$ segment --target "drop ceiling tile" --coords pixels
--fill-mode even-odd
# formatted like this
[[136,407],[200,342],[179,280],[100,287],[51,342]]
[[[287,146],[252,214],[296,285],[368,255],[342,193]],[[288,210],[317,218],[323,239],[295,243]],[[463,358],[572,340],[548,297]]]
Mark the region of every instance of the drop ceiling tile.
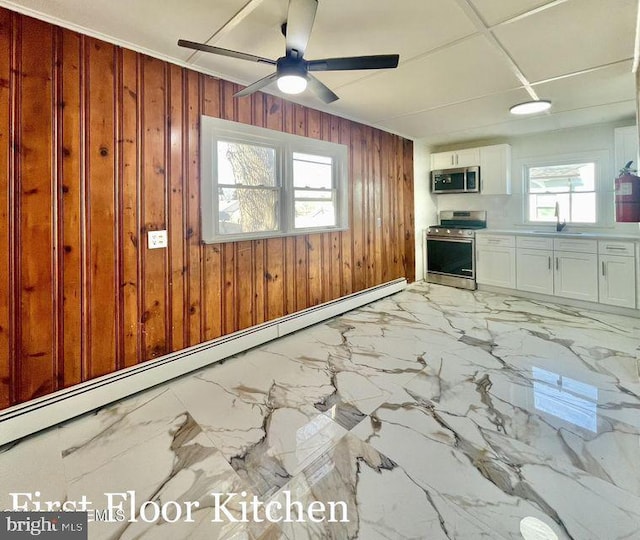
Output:
[[[320,3],[314,29],[306,55],[307,59],[378,54],[399,54],[401,64],[436,48],[477,32],[475,28],[455,0],[440,0],[436,2],[426,2],[422,0],[402,0],[401,7],[395,2],[364,0],[325,0]],[[366,76],[372,72],[364,71],[334,73],[333,84],[340,85]]]
[[[508,140],[508,138],[599,124],[618,122],[631,123],[635,121],[635,105],[627,103],[619,103],[615,104],[599,106],[579,111],[568,111],[513,121],[466,129],[454,132],[429,134],[418,140],[419,144],[430,146],[437,146],[462,142],[478,144],[478,141],[495,140]],[[388,129],[393,129],[389,125]]]
[[483,36],[477,35],[456,44],[402,65],[398,69],[380,72],[365,79],[341,87],[336,85],[331,73],[322,73],[317,75],[341,97],[341,101],[353,111],[373,119],[394,116],[427,109],[480,96],[517,88],[520,84],[496,50]]
[[40,13],[107,36],[113,40],[122,41],[180,60],[186,59],[192,52],[176,46],[177,39],[181,38],[197,41],[205,40],[221,25],[231,18],[244,2],[240,0],[221,0],[214,2],[207,0],[186,0],[182,2],[174,2],[167,0],[111,0],[107,2],[88,2],[84,0],[67,0],[54,2],[45,0],[20,0],[17,4]]
[[615,2],[598,0],[570,0],[554,7],[495,29],[495,35],[521,69],[526,77],[533,82],[633,57],[636,14],[636,0],[615,0]]
[[551,0],[520,0],[516,2],[501,0],[469,0],[485,22],[490,26],[528,12],[543,5],[551,3]]
[[552,81],[533,86],[540,97],[552,101],[554,112],[577,110],[595,106],[620,102],[633,101],[635,96],[635,77],[631,72],[632,62],[628,61],[591,72]]
[[[319,4],[315,22],[305,57],[309,59],[378,54],[399,54],[403,62],[475,32],[475,28],[454,0],[441,0],[437,3],[420,0],[403,0],[402,9],[389,2],[366,0],[323,0]],[[270,0],[264,2],[237,27],[215,45],[275,59],[285,54],[285,40],[280,31],[280,26],[286,20],[287,0]],[[332,84],[341,85],[368,76],[370,71],[345,71],[333,73]],[[249,77],[248,82],[257,77]]]
[[[406,134],[417,139],[428,137],[439,143],[468,140],[465,135],[466,131],[481,128],[493,135],[492,127],[513,120],[509,112],[509,106],[524,101],[529,97],[524,89],[517,89],[499,94],[475,99],[462,103],[430,110],[414,114],[379,120],[378,124],[390,130]],[[497,129],[495,135],[498,135]]]

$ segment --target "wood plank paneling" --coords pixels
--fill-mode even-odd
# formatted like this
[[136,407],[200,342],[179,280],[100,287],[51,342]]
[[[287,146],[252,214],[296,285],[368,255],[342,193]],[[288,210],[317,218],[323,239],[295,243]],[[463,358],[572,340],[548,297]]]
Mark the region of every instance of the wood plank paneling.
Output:
[[169,174],[168,215],[167,227],[170,234],[169,241],[169,298],[168,307],[171,330],[170,339],[170,351],[184,348],[186,344],[185,337],[185,321],[187,317],[185,311],[185,279],[184,210],[184,201],[183,190],[185,162],[184,145],[185,116],[183,95],[185,79],[184,70],[176,66],[170,66],[169,71],[168,98],[169,114],[168,135],[167,139],[170,145],[167,158],[169,162],[167,169]]
[[88,330],[88,379],[115,371],[117,366],[116,329],[117,304],[116,271],[118,267],[117,259],[115,222],[116,216],[115,159],[116,152],[114,75],[115,63],[115,47],[99,40],[86,38],[85,50],[86,74],[85,125],[86,137],[85,163],[86,186],[84,203],[86,207],[86,274],[88,303],[85,307],[89,317]]
[[120,186],[121,222],[120,226],[122,267],[121,283],[122,299],[122,345],[123,363],[127,367],[137,364],[142,355],[142,324],[139,317],[141,290],[141,264],[139,264],[144,246],[144,239],[140,229],[140,184],[137,180],[140,176],[140,169],[139,151],[141,138],[139,116],[139,99],[138,74],[140,70],[139,63],[139,55],[131,51],[121,50],[121,72],[120,78],[122,86],[120,96],[120,135],[121,147]]
[[18,175],[19,232],[16,244],[19,255],[19,278],[18,282],[19,308],[17,315],[21,326],[19,346],[20,362],[16,363],[18,400],[23,401],[49,393],[55,389],[56,369],[53,347],[54,339],[53,310],[54,306],[53,271],[55,255],[53,241],[53,216],[57,203],[53,180],[53,137],[55,105],[53,101],[53,27],[42,22],[27,18],[21,18],[20,33],[20,67],[19,96],[20,120],[18,142]]
[[[242,329],[402,276],[413,279],[413,149],[410,140],[260,93],[241,100],[233,97],[239,86],[0,9],[0,408]],[[348,188],[349,230],[211,245],[200,242],[200,114],[345,144],[350,148]],[[147,231],[167,229],[168,249],[148,250]]]
[[281,238],[275,238],[266,240],[266,269],[264,274],[266,281],[266,314],[267,320],[269,320],[281,317],[286,313],[285,282],[285,239]]
[[82,40],[78,34],[63,30],[62,39],[62,64],[66,68],[61,71],[62,79],[61,105],[58,109],[61,116],[59,124],[61,135],[61,157],[58,167],[58,183],[62,190],[61,200],[62,204],[60,219],[62,225],[63,259],[62,269],[63,275],[63,377],[62,386],[66,387],[83,381],[82,340],[82,326],[83,240],[82,201],[84,190],[82,179],[83,148],[82,143],[82,106],[81,83],[83,63],[82,58]]
[[[167,113],[165,105],[166,73],[166,63],[145,56],[142,65],[142,85],[143,91],[142,110],[142,143],[143,153],[141,174],[144,179],[142,194],[142,242],[146,248],[148,231],[166,230],[166,194],[167,190],[166,165],[166,123]],[[145,360],[155,358],[168,352],[166,319],[167,249],[143,249],[143,270],[144,290],[141,322],[143,335],[143,356]]]
[[0,54],[0,409],[8,407],[12,403],[11,364],[12,353],[11,340],[12,331],[11,324],[11,299],[13,295],[12,262],[12,241],[13,225],[12,221],[13,167],[11,162],[12,156],[11,148],[12,144],[11,128],[12,76],[11,72],[12,30],[13,19],[10,12],[4,10],[0,12],[0,51],[7,51],[6,54]]
[[187,243],[186,258],[188,288],[188,344],[192,346],[202,341],[201,330],[202,326],[201,313],[202,271],[200,263],[202,259],[202,246],[200,242],[200,211],[199,207],[200,195],[200,170],[199,166],[200,152],[199,141],[200,107],[202,88],[202,77],[196,73],[190,71],[187,75],[187,88],[185,104],[185,109],[187,117],[187,139],[184,146],[188,157],[185,188],[185,200],[187,218],[185,239]]

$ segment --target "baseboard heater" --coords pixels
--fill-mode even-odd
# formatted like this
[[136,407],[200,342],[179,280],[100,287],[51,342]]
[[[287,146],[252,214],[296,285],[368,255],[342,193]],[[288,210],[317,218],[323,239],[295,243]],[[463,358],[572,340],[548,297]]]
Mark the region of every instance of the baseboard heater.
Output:
[[144,390],[212,364],[270,341],[344,313],[403,290],[407,284],[406,279],[398,279],[317,306],[182,350],[145,363],[115,372],[4,410],[0,412],[0,446],[11,442]]

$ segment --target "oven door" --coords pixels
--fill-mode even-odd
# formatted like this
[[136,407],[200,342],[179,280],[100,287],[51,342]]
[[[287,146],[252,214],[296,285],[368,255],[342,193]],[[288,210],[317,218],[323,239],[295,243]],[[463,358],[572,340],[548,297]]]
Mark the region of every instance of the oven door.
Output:
[[474,244],[474,239],[462,239],[446,237],[427,236],[427,281],[466,288],[475,289]]

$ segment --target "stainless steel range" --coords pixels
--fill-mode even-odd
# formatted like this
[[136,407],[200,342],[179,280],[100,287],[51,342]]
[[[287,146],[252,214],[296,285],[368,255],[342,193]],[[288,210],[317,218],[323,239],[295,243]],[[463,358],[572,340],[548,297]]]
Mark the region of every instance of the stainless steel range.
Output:
[[429,227],[426,235],[427,257],[427,275],[426,280],[429,282],[469,289],[476,289],[475,268],[475,230],[486,228],[486,211],[441,211],[439,215],[440,224]]

